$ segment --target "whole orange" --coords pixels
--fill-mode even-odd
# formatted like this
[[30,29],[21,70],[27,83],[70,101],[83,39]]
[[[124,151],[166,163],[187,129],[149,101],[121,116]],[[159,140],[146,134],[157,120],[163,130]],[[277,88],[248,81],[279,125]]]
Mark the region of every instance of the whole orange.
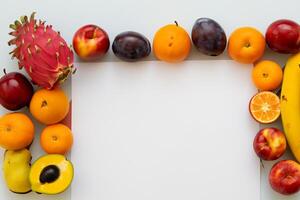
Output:
[[30,111],[33,116],[40,122],[47,125],[54,124],[59,122],[63,120],[66,116],[69,110],[69,102],[68,98],[65,93],[61,89],[57,88],[56,89],[50,90],[43,89],[39,90],[34,94],[30,103]]
[[4,115],[0,119],[0,146],[8,150],[19,150],[28,147],[32,142],[34,138],[34,125],[30,118],[24,114],[20,113],[12,113]]
[[266,44],[265,41],[264,37],[259,31],[254,28],[250,27],[243,27],[235,30],[231,35],[229,39],[228,46],[228,52],[230,57],[234,60],[238,62],[248,64],[253,63],[263,56],[265,49]]
[[41,146],[46,153],[51,154],[65,154],[71,149],[73,142],[73,136],[71,130],[66,126],[62,124],[54,124],[56,125],[51,125],[46,127],[42,132],[41,134],[40,141]]
[[153,48],[155,56],[160,60],[168,62],[178,62],[182,61],[186,59],[190,52],[191,46],[191,41],[189,36],[187,32],[181,27],[177,23],[175,24],[170,24],[163,27],[159,29],[156,33],[154,37],[153,44]]
[[266,90],[273,90],[277,89],[280,85],[282,81],[283,77],[283,73],[281,67],[276,63],[272,61],[268,60],[263,60],[265,61],[261,61],[255,65],[252,71],[252,79],[255,85],[258,89],[263,91]]

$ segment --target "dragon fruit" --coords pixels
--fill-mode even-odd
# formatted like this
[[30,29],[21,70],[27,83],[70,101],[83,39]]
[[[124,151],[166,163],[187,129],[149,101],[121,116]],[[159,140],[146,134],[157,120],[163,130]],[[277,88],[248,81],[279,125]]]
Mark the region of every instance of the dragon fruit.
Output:
[[14,31],[9,34],[15,37],[7,43],[10,45],[14,45],[17,47],[9,54],[12,54],[12,58],[17,58],[20,70],[24,67],[26,71],[31,78],[33,83],[46,89],[51,89],[66,80],[73,70],[73,52],[64,39],[60,35],[60,33],[53,30],[51,25],[45,25],[44,21],[39,20],[38,23],[34,16],[34,12],[30,17],[24,16],[20,17],[20,21],[16,21],[12,24],[10,26]]

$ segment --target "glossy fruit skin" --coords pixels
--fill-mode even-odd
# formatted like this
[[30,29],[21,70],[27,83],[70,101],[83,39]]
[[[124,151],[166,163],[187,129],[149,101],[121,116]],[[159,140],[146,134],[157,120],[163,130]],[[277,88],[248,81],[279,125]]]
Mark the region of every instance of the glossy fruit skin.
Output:
[[251,64],[255,62],[263,56],[265,50],[265,46],[266,46],[264,37],[257,29],[250,27],[242,27],[237,29],[230,35],[228,43],[228,53],[231,58],[236,61],[242,63],[247,64]]
[[155,55],[158,60],[160,60],[171,63],[176,63],[181,62],[186,59],[189,55],[191,48],[191,41],[189,35],[186,31],[185,29],[180,26],[179,26],[177,22],[174,23],[176,24],[171,24],[161,27],[155,34],[153,41],[153,50]]
[[29,109],[34,118],[38,120],[40,122],[46,125],[56,124],[57,123],[62,121],[67,115],[69,111],[69,106],[70,106],[68,98],[64,91],[59,88],[56,88],[52,90],[41,89],[35,92],[30,103]]
[[0,104],[4,107],[9,110],[14,111],[18,110],[24,107],[29,105],[31,99],[33,94],[33,88],[31,84],[28,80],[23,74],[15,72],[10,72],[12,73],[5,74],[0,80]]
[[284,153],[286,149],[287,143],[286,145],[286,140],[284,135],[279,129],[275,128],[264,128],[259,131],[254,139],[253,143],[253,147],[258,157],[264,160],[275,160],[282,156]]
[[34,138],[34,134],[35,128],[33,123],[30,118],[26,115],[22,113],[8,113],[1,117],[0,118],[0,146],[5,149],[8,150],[18,150],[26,148],[31,144]]
[[126,31],[128,32],[124,32],[117,35],[114,40],[112,46],[113,53],[119,58],[125,61],[133,62],[146,57],[151,53],[151,45],[149,41],[146,37],[139,33],[131,31]]
[[300,52],[300,25],[295,22],[291,20],[283,19],[274,22],[269,26],[266,32],[266,41],[270,49],[271,49],[276,52],[286,54],[294,54]]
[[73,46],[76,53],[80,58],[87,60],[91,59],[100,58],[106,54],[109,49],[110,43],[109,37],[105,30],[96,25],[89,24],[84,26],[77,30],[73,38]]
[[227,38],[225,33],[222,27],[215,21],[211,19],[207,18],[198,18],[194,24],[192,31],[192,39],[193,43],[197,49],[197,50],[206,55],[213,56],[217,56],[221,54],[225,50],[227,42]]
[[254,66],[254,67],[252,71],[252,80],[255,85],[259,90],[264,91],[269,91],[277,89],[280,85],[282,81],[283,77],[283,73],[282,69],[279,64],[269,60],[264,60],[259,62]]
[[287,140],[290,148],[297,161],[300,162],[300,139],[299,141],[300,135],[300,117],[299,113],[300,107],[300,71],[299,67],[300,59],[300,52],[290,57],[287,62],[285,66],[283,80],[282,85],[280,102],[281,114],[282,123]]
[[278,162],[272,167],[272,168],[269,174],[269,182],[272,188],[277,192],[284,195],[290,195],[295,193],[299,191],[300,189],[300,165],[296,162],[292,160],[283,160]]
[[49,165],[43,169],[40,175],[40,182],[43,184],[47,183],[51,183],[55,181],[59,177],[60,173],[60,172],[59,168],[55,165]]

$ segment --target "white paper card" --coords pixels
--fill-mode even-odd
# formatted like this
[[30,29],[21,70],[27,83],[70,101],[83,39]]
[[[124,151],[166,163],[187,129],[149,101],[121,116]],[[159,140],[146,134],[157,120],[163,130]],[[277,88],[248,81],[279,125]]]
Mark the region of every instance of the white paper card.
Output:
[[77,73],[73,77],[72,89],[73,107],[73,130],[75,138],[71,157],[75,167],[75,175],[72,187],[72,200],[177,200],[258,200],[260,188],[260,164],[253,152],[252,145],[253,138],[258,130],[258,124],[252,120],[248,112],[248,102],[256,90],[251,82],[251,66],[237,64],[231,61],[217,60],[213,61],[188,61],[178,64],[168,64],[157,61],[131,63],[119,62],[109,62],[89,64],[79,64]]

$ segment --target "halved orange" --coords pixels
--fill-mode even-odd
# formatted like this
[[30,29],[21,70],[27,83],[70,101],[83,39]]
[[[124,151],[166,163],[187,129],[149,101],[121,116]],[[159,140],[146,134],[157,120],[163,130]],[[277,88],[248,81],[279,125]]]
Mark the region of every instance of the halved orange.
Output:
[[274,93],[269,91],[264,91],[258,93],[251,98],[249,105],[249,109],[251,114],[254,119],[260,123],[266,124],[271,123],[278,119],[280,115],[280,100],[278,96]]

